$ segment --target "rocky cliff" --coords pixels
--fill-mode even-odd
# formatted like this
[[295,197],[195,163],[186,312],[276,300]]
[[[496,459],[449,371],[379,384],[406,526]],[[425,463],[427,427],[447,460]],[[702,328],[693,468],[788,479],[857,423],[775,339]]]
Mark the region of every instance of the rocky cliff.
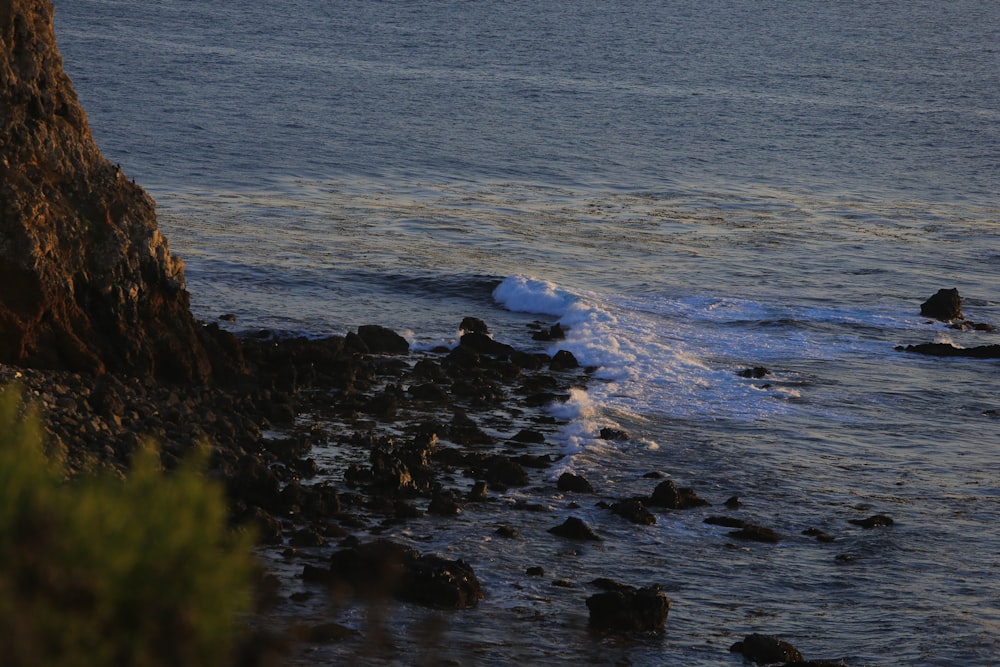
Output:
[[54,35],[53,6],[49,0],[0,0],[0,362],[94,373],[111,371],[183,382],[205,382],[213,375],[212,358],[207,348],[217,348],[217,342],[191,317],[182,261],[169,253],[167,241],[157,229],[154,201],[103,156],[92,138],[85,114],[63,66]]

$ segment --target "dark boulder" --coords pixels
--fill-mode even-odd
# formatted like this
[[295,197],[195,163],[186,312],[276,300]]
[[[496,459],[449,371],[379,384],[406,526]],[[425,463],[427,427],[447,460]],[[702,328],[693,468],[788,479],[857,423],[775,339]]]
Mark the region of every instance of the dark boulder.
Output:
[[932,356],[947,357],[959,357],[983,359],[1000,359],[1000,345],[996,344],[971,347],[967,348],[957,347],[950,343],[923,343],[903,346],[898,346],[896,350]]
[[796,663],[804,661],[803,655],[792,645],[774,636],[756,634],[746,635],[743,641],[734,643],[730,648],[731,652],[742,654],[745,659],[760,665],[769,665],[779,663]]
[[920,312],[922,316],[933,318],[940,321],[950,322],[950,321],[963,318],[962,309],[962,300],[957,289],[941,289],[923,303],[922,302]]
[[363,325],[358,328],[357,336],[363,341],[369,352],[376,354],[407,354],[409,350],[409,344],[406,339],[390,329],[379,325]]
[[613,441],[624,441],[630,439],[630,435],[626,431],[619,429],[608,427],[600,428],[600,438],[604,440]]
[[464,317],[459,327],[461,334],[472,333],[489,335],[489,330],[485,322],[479,318],[471,317]]
[[326,573],[326,582],[364,596],[390,596],[400,600],[438,609],[463,609],[475,606],[484,596],[481,586],[471,567],[462,560],[449,560],[436,555],[424,555],[409,547],[386,540],[379,540],[337,551],[332,555],[329,569]]
[[754,379],[760,379],[770,374],[770,371],[766,367],[760,366],[749,368],[740,371],[738,375],[745,378]]
[[744,528],[747,524],[745,521],[735,518],[723,516],[712,516],[704,519],[704,523],[712,525],[717,525],[732,528]]
[[568,472],[564,472],[560,476],[557,482],[557,489],[564,492],[589,493],[595,492],[592,486],[584,477]]
[[678,488],[672,480],[665,480],[656,486],[649,500],[649,504],[653,506],[665,507],[671,509],[686,509],[710,505],[709,503],[697,496],[694,490],[689,488]]
[[579,364],[575,356],[569,350],[559,350],[552,358],[550,365],[550,370],[557,371],[570,370],[579,368]]
[[641,500],[635,499],[629,499],[611,505],[610,508],[613,513],[626,519],[633,523],[641,525],[653,525],[657,522],[655,516],[647,510]]
[[776,543],[780,541],[780,535],[772,529],[752,524],[744,524],[740,529],[729,533],[729,536],[737,539],[767,543]]
[[582,540],[601,541],[602,539],[582,520],[576,517],[569,517],[561,525],[550,528],[547,532],[563,537]]
[[480,354],[484,354],[496,357],[502,357],[507,358],[514,354],[515,350],[512,346],[496,341],[488,335],[483,333],[470,332],[462,335],[459,347],[468,349]]
[[891,526],[895,523],[892,518],[886,515],[879,514],[863,519],[855,519],[849,520],[849,523],[868,529],[879,527],[886,527]]
[[564,340],[566,336],[563,327],[558,323],[557,323],[548,328],[544,328],[532,334],[532,339],[540,341],[549,341]]
[[656,586],[639,589],[629,586],[619,584],[614,589],[595,594],[589,597],[586,602],[590,613],[589,622],[592,628],[603,631],[622,632],[645,632],[662,630],[665,625],[671,604],[666,595]]

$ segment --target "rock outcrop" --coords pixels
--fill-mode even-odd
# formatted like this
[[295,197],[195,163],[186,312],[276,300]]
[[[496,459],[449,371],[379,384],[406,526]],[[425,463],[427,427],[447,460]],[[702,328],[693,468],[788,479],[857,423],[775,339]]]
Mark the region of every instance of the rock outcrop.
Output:
[[219,331],[209,332],[190,315],[182,261],[169,253],[167,241],[157,229],[154,201],[102,155],[92,137],[85,115],[63,66],[54,35],[53,6],[49,0],[0,0],[0,362],[97,374],[112,371],[179,382],[206,382],[213,374],[211,349],[221,340],[231,351],[229,362],[240,365],[238,350]]

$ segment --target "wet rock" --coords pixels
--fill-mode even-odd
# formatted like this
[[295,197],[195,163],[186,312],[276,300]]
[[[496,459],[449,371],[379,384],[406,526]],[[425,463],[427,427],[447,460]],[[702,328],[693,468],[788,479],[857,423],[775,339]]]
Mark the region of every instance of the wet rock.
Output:
[[550,341],[565,340],[565,330],[558,322],[550,327],[541,329],[532,334],[532,339],[540,341]]
[[665,480],[655,488],[649,500],[649,505],[677,509],[686,509],[705,506],[710,504],[696,495],[695,490],[688,488],[678,488],[672,480]]
[[411,548],[386,540],[379,540],[335,552],[331,557],[329,570],[325,574],[328,583],[336,587],[342,587],[365,596],[390,596],[400,600],[438,609],[463,609],[475,606],[484,596],[481,586],[471,567],[462,560],[449,560],[436,555],[424,555]]
[[740,529],[729,533],[729,536],[737,539],[767,543],[776,543],[780,541],[780,535],[773,530],[769,528],[751,524],[744,524]]
[[545,572],[543,567],[538,566],[527,567],[525,573],[529,576],[544,576]]
[[445,403],[449,398],[449,392],[440,384],[436,382],[422,383],[424,384],[411,385],[409,389],[410,396],[417,400],[438,403]]
[[954,289],[941,289],[921,304],[920,312],[922,316],[934,318],[934,319],[947,322],[958,319],[962,319],[962,301],[960,296],[958,290]]
[[533,429],[523,429],[513,436],[512,440],[522,443],[537,444],[543,444],[545,441],[545,435],[538,431]]
[[550,528],[547,532],[563,537],[572,539],[598,541],[602,540],[585,522],[577,517],[569,517],[561,525]]
[[459,347],[468,349],[480,354],[486,354],[495,357],[510,357],[515,351],[512,346],[496,341],[487,334],[481,333],[470,332],[462,335]]
[[501,485],[506,487],[515,486],[525,486],[531,481],[522,465],[504,456],[494,455],[485,458],[481,467],[474,468],[474,475],[484,477],[490,485]]
[[724,506],[730,509],[736,509],[741,508],[743,504],[738,496],[732,496],[724,502]]
[[735,518],[723,516],[714,516],[703,519],[705,524],[718,525],[731,528],[744,528],[747,524],[745,521]]
[[451,493],[447,492],[436,492],[433,496],[427,510],[428,514],[433,514],[441,516],[455,516],[461,513],[462,509],[460,505]]
[[969,348],[957,347],[950,343],[923,343],[896,347],[896,350],[932,356],[947,357],[961,357],[983,359],[1000,359],[1000,345],[996,344],[970,347]]
[[487,483],[484,481],[476,481],[472,486],[472,487],[467,494],[466,499],[471,502],[479,502],[486,501],[488,497],[487,492]]
[[835,538],[832,536],[816,528],[811,527],[802,531],[802,534],[806,536],[815,537],[818,541],[826,543],[833,542]]
[[560,476],[557,482],[557,489],[563,492],[590,493],[595,492],[592,486],[584,477],[568,472],[563,472]]
[[249,523],[254,527],[257,532],[257,541],[261,544],[274,545],[281,544],[283,539],[283,530],[280,521],[259,507],[254,507],[247,511],[243,519],[244,523]]
[[770,371],[766,367],[760,366],[757,366],[741,370],[738,374],[741,377],[752,379],[760,379],[770,374]]
[[552,358],[549,366],[551,371],[561,371],[579,368],[579,364],[575,356],[567,350],[559,350]]
[[520,536],[519,531],[513,527],[504,525],[496,528],[495,533],[496,535],[510,539],[512,539]]
[[305,641],[312,643],[329,643],[340,642],[357,636],[359,632],[355,630],[334,622],[330,622],[311,626],[305,629],[303,633]]
[[618,583],[613,589],[592,595],[585,601],[590,612],[589,621],[591,628],[603,631],[626,632],[645,632],[661,630],[665,625],[671,604],[666,595],[656,586],[639,589]]
[[489,335],[489,330],[485,322],[479,318],[471,317],[465,317],[462,321],[459,329],[462,334],[471,333]]
[[641,525],[652,525],[656,523],[656,519],[654,515],[648,511],[641,501],[637,499],[629,499],[611,505],[610,508],[613,513],[624,518],[633,523]]
[[742,654],[745,659],[760,665],[769,665],[779,663],[798,663],[804,660],[802,654],[792,645],[774,636],[756,634],[746,635],[743,641],[734,643],[730,648],[731,652]]
[[407,354],[409,350],[409,344],[406,339],[390,329],[377,325],[363,325],[358,328],[357,335],[364,343],[368,351],[375,354]]
[[605,427],[600,430],[600,438],[604,440],[613,441],[623,441],[628,440],[631,436],[625,431],[620,429]]
[[868,529],[879,527],[886,527],[891,526],[895,523],[892,518],[883,514],[877,514],[864,519],[853,519],[848,521],[849,523]]

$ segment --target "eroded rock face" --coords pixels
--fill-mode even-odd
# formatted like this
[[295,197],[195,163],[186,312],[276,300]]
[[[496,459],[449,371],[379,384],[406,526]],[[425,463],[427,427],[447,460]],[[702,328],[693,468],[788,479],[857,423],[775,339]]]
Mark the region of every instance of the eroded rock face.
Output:
[[95,373],[116,371],[177,381],[205,381],[212,375],[212,362],[202,340],[206,335],[190,314],[182,261],[170,254],[166,239],[158,232],[153,199],[105,159],[96,145],[58,51],[53,28],[53,4],[47,0],[0,0],[0,362]]

